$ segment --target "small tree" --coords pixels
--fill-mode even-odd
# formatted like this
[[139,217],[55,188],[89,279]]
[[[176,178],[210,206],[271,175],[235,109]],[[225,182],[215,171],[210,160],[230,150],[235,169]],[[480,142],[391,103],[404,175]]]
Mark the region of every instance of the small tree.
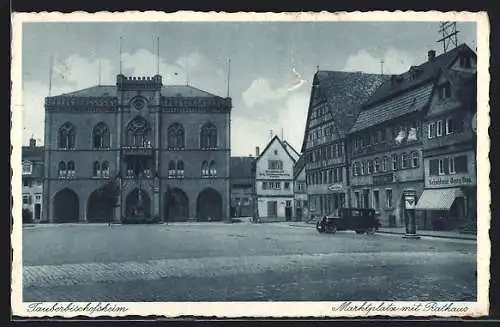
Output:
[[[114,208],[118,207],[119,206],[118,202],[118,198],[120,193],[120,188],[118,184],[117,178],[113,178],[105,183],[105,184],[98,189],[101,201],[103,201],[107,207],[112,208],[114,213]],[[107,223],[111,224],[111,222],[112,218],[110,216],[110,221]]]

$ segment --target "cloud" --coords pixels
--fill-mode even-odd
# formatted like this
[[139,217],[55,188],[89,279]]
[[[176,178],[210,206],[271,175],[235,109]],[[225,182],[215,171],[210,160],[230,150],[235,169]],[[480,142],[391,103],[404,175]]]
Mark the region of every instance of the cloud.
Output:
[[417,62],[417,58],[410,56],[407,52],[393,48],[388,48],[382,58],[373,56],[372,54],[363,49],[352,55],[347,58],[343,71],[360,71],[366,73],[381,73],[381,60],[383,60],[383,70],[384,74],[400,74],[408,70],[410,66],[418,64]]

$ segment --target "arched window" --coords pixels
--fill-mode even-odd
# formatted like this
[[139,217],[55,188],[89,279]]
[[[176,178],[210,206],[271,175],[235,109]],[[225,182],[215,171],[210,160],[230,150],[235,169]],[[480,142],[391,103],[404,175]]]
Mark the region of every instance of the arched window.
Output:
[[367,163],[367,175],[372,174],[373,172],[373,162],[372,160],[368,160]]
[[411,153],[411,162],[412,168],[417,168],[419,165],[419,153],[416,151],[415,151]]
[[215,125],[210,122],[205,124],[204,124],[201,130],[200,135],[200,147],[203,149],[212,149],[217,147],[217,130],[215,126]]
[[60,161],[58,167],[58,176],[62,178],[66,177],[66,165],[64,161]]
[[110,146],[110,136],[109,129],[107,125],[103,123],[99,123],[94,127],[93,132],[93,148],[96,149],[100,149],[109,148]]
[[184,136],[184,129],[181,124],[175,123],[171,125],[170,125],[168,129],[168,148],[171,149],[182,149],[185,147]]
[[73,161],[69,161],[67,165],[67,176],[72,178],[73,177],[75,176],[75,163]]
[[184,165],[183,161],[179,160],[177,163],[177,177],[184,177]]
[[75,129],[74,125],[68,122],[64,124],[59,128],[58,137],[59,138],[58,143],[60,149],[74,149],[75,145]]
[[362,161],[361,164],[360,175],[364,175],[366,170],[366,161]]
[[172,160],[169,162],[168,171],[168,177],[170,178],[174,178],[176,174],[176,164],[174,160]]
[[93,165],[93,176],[96,177],[100,177],[101,175],[101,170],[100,163],[97,161],[95,161]]
[[127,140],[128,146],[141,147],[151,147],[150,133],[150,129],[149,124],[145,118],[138,116],[133,119],[127,126]]
[[215,162],[213,161],[211,161],[209,167],[209,176],[214,177],[216,176],[216,171]]
[[209,167],[207,161],[203,161],[201,168],[201,176],[203,177],[207,177],[209,174]]
[[127,161],[127,177],[131,177],[134,176],[134,165],[132,161]]
[[109,165],[108,161],[104,161],[102,164],[101,168],[102,172],[102,177],[108,178],[110,174],[109,169]]
[[398,156],[397,154],[393,154],[392,157],[392,167],[391,167],[394,171],[398,169]]

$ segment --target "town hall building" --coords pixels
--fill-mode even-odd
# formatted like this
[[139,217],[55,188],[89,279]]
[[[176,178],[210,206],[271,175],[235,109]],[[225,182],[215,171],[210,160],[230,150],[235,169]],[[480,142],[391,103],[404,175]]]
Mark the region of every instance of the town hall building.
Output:
[[[128,77],[118,74],[115,85],[99,85],[45,99],[45,155],[43,195],[43,219],[52,222],[93,222],[135,220],[140,222],[153,218],[163,221],[183,221],[188,219],[209,220],[220,220],[230,216],[230,187],[229,183],[230,157],[230,117],[232,105],[231,99],[217,96],[188,85],[163,85],[161,75],[150,77]],[[113,208],[105,205],[98,190],[109,180],[115,180],[119,185],[118,208]]]

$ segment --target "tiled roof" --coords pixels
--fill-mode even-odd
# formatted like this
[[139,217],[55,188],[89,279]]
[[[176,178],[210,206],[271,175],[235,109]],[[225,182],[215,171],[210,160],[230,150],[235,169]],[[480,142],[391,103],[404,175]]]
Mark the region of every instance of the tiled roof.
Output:
[[[375,91],[380,85],[390,77],[389,75],[373,74],[368,74],[360,72],[324,71],[318,71],[314,77],[313,86],[310,103],[312,103],[313,97],[325,97],[333,117],[335,123],[334,132],[339,138],[343,138],[355,122],[357,116],[361,106]],[[307,129],[306,131],[302,147],[302,152],[304,152],[307,141]],[[308,116],[310,116],[312,109],[310,104]]]
[[252,179],[252,164],[256,157],[231,157],[230,161],[231,163],[230,172],[231,180],[240,179]]
[[305,155],[301,155],[298,160],[295,164],[293,168],[293,176],[295,180],[297,177],[305,166]]
[[[435,57],[434,60],[427,61],[418,66],[411,67],[409,71],[393,77],[398,79],[396,86],[391,79],[387,81],[376,90],[370,98],[370,99],[363,104],[363,107],[370,107],[375,104],[421,84],[434,79],[440,74],[442,68],[448,68],[450,64],[454,61],[460,53],[465,52],[472,54],[474,53],[466,44],[462,44],[457,47],[447,52]],[[412,78],[412,71],[416,72],[416,78]]]
[[433,84],[430,83],[410,91],[392,99],[375,106],[372,108],[361,111],[355,123],[349,133],[357,132],[366,128],[377,125],[379,124],[410,113],[422,110],[429,102],[433,88]]
[[[203,98],[212,97],[219,97],[215,95],[192,86],[186,85],[168,85],[162,87],[161,94],[165,97],[205,97]],[[117,95],[116,86],[112,85],[96,85],[83,89],[72,92],[59,95],[57,96],[68,97],[116,97]]]
[[269,142],[264,149],[256,159],[257,160],[259,160],[268,149],[272,143],[276,140],[277,140],[288,155],[291,158],[292,160],[294,164],[297,160],[293,154],[292,156],[293,149],[293,147],[291,151],[289,148],[276,134]]

